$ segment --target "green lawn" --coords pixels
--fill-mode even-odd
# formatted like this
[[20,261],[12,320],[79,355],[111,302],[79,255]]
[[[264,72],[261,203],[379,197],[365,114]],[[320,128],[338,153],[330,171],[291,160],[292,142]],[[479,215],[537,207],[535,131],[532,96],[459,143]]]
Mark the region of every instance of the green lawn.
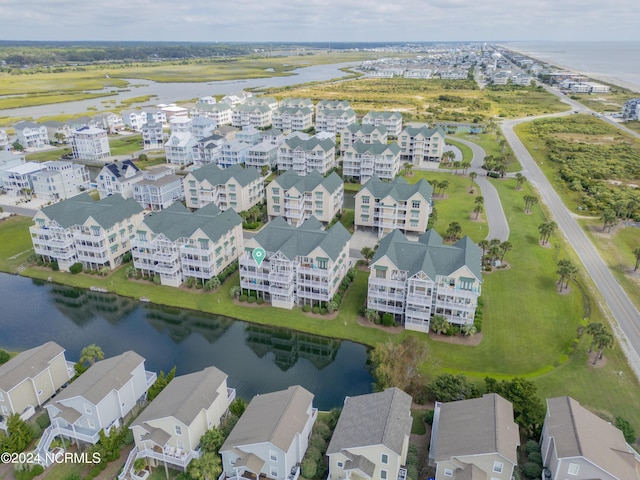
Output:
[[362,187],[362,185],[358,183],[345,183],[344,186],[344,191],[346,192],[357,193]]
[[[491,155],[495,157],[501,157],[507,153],[512,153],[511,149],[508,144],[501,146],[498,142],[495,133],[471,134],[466,133],[464,134],[458,134],[459,137],[477,144],[484,149],[487,156]],[[513,161],[509,166],[506,173],[514,173],[520,171],[522,168],[518,160],[514,157]],[[447,141],[449,141],[449,137],[447,137]]]
[[123,136],[118,135],[109,137],[109,140],[111,155],[126,155],[142,150],[141,139],[141,134],[133,134],[135,135]]
[[470,147],[462,143],[457,141],[450,136],[446,136],[446,144],[448,144],[457,147],[461,152],[463,156],[462,161],[466,161],[471,162],[473,159],[473,153]]
[[411,433],[418,435],[424,435],[426,432],[426,427],[424,422],[424,418],[425,410],[413,409],[411,410],[412,420],[412,424]]
[[340,218],[340,222],[345,228],[351,232],[353,232],[354,228],[354,221],[355,211],[352,209],[345,209],[344,208],[342,217]]
[[15,273],[18,267],[25,262],[27,258],[33,250],[30,235],[28,229],[33,223],[29,217],[13,216],[0,222],[0,271],[11,273]]
[[28,161],[41,162],[55,160],[59,160],[63,154],[68,154],[72,153],[71,146],[66,146],[58,148],[51,149],[39,152],[29,153],[26,154],[26,160]]

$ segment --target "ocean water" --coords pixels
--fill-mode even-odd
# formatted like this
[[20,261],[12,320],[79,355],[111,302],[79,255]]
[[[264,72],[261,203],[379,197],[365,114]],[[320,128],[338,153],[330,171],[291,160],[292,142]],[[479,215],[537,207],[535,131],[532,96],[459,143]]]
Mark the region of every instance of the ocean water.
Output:
[[625,86],[640,92],[640,41],[632,42],[504,42],[499,44],[504,47],[534,58],[561,66],[574,71],[581,72],[594,78],[598,78]]

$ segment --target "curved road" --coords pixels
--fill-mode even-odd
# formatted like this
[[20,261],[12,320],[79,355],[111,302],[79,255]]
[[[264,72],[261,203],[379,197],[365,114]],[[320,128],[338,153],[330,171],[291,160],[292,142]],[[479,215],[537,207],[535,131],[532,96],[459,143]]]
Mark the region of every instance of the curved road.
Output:
[[523,171],[529,182],[537,188],[543,201],[547,205],[559,227],[576,251],[587,272],[600,292],[616,322],[611,322],[618,339],[636,376],[640,379],[640,313],[613,275],[590,240],[565,205],[535,161],[515,133],[513,129],[515,125],[536,119],[532,117],[523,119],[503,121],[502,128],[504,135],[523,167]]
[[474,143],[469,141],[456,138],[456,141],[462,143],[471,148],[473,155],[470,171],[474,171],[478,174],[475,180],[484,198],[485,203],[484,207],[489,229],[486,239],[498,239],[502,242],[507,240],[510,232],[509,227],[500,198],[496,189],[486,176],[486,171],[481,168],[484,162],[485,152],[481,147]]

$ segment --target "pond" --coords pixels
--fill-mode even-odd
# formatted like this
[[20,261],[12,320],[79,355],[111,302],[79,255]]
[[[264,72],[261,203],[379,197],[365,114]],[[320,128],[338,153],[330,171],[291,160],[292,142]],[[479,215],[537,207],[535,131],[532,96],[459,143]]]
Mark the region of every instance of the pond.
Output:
[[0,319],[0,348],[11,350],[24,350],[51,340],[64,346],[68,360],[76,361],[82,348],[91,343],[98,344],[108,357],[133,349],[145,358],[147,369],[169,371],[175,364],[178,374],[185,374],[213,365],[228,374],[228,384],[247,400],[256,394],[283,389],[298,383],[315,394],[314,406],[324,410],[341,406],[345,397],[371,392],[372,379],[366,365],[367,349],[364,345],[276,328],[251,324],[225,317],[142,303],[134,299],[64,286],[0,273],[0,303],[3,309]]

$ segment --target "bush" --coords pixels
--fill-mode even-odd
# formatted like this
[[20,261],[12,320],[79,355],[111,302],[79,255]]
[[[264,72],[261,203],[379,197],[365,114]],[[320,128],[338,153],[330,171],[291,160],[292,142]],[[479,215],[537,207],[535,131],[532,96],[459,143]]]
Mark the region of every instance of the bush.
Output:
[[252,304],[255,303],[256,303],[257,298],[253,296],[249,296],[248,299],[248,303]]
[[525,450],[527,454],[528,455],[534,452],[540,452],[540,446],[538,442],[534,440],[528,440],[525,445]]
[[433,424],[434,412],[435,414],[434,410],[427,410],[424,415],[424,420],[428,425],[432,425]]
[[535,463],[531,462],[527,462],[522,469],[523,474],[530,479],[534,480],[540,478],[542,471],[542,467]]
[[265,301],[264,298],[260,297],[258,298],[257,298],[256,302],[259,306],[260,305],[264,304]]
[[59,271],[59,266],[57,261],[54,261],[50,263],[50,266],[53,271]]
[[311,306],[307,304],[306,304],[302,307],[302,311],[306,313],[310,312],[311,310]]
[[636,434],[634,429],[630,423],[624,418],[620,416],[615,416],[615,426],[623,432],[623,435],[627,443],[634,444],[636,440]]
[[0,350],[0,364],[2,364],[8,361],[10,357],[9,353],[3,350]]
[[318,314],[320,310],[318,306],[314,306],[312,309],[312,313],[314,314]]
[[246,302],[248,300],[248,296],[245,294],[243,294],[239,296],[239,301],[242,302]]
[[385,326],[392,326],[394,323],[394,319],[393,314],[389,313],[390,312],[385,312],[382,316],[382,324]]
[[534,451],[536,452],[531,452],[528,456],[528,461],[540,465],[541,467],[543,463],[542,459],[542,456],[540,452]]
[[159,285],[161,284],[161,279],[160,275],[157,275],[157,274],[153,276],[152,280],[154,284]]
[[304,478],[309,479],[314,478],[317,472],[317,465],[316,461],[315,461],[310,458],[306,458],[301,465],[301,474]]
[[378,315],[374,320],[374,324],[379,325],[382,323],[382,320],[380,316]]
[[100,474],[101,470],[100,470],[99,466],[94,466],[96,467],[91,468],[89,472],[89,475],[95,478],[96,477]]
[[83,267],[82,263],[78,262],[76,263],[75,263],[69,268],[69,272],[72,274],[77,274],[83,271]]
[[316,447],[312,447],[310,446],[307,450],[305,457],[306,459],[311,460],[315,462],[317,462],[323,458],[322,452],[317,448]]
[[320,310],[320,314],[325,315],[327,314],[327,308],[323,307]]

